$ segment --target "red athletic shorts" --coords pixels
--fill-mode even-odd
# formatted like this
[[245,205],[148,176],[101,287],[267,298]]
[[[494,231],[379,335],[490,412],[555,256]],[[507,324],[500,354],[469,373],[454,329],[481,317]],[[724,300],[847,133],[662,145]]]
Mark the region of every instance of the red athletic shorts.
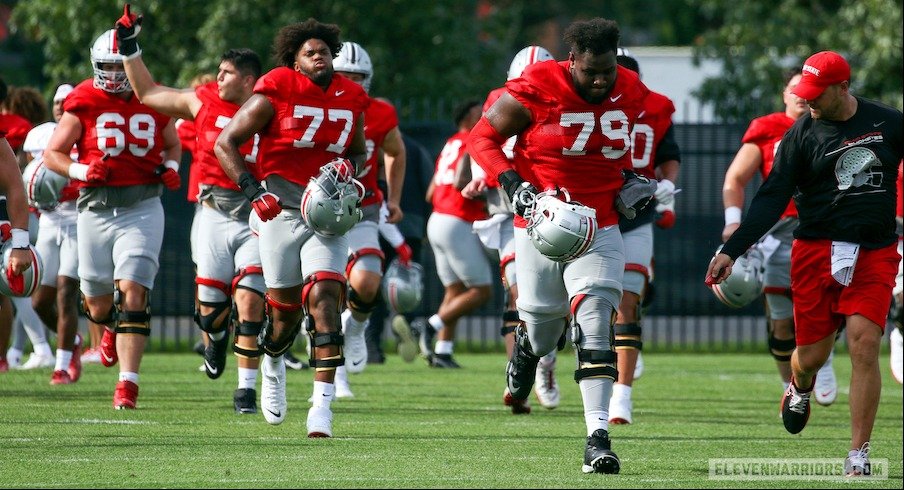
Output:
[[892,292],[900,258],[895,244],[876,250],[860,249],[851,283],[845,288],[831,276],[831,240],[801,240],[795,239],[792,246],[791,279],[796,340],[796,345],[809,345],[834,334],[847,316],[858,314],[877,324],[884,330],[887,316],[891,304]]

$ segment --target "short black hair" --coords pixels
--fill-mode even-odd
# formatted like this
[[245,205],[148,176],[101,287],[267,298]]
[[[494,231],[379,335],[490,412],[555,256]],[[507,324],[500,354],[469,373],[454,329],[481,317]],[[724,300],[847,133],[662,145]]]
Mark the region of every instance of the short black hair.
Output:
[[472,108],[476,106],[481,106],[482,102],[476,99],[470,99],[461,103],[454,108],[453,113],[453,119],[456,127],[458,127],[461,123],[468,115]]
[[617,55],[617,64],[633,71],[639,75],[639,65],[636,59],[631,56],[625,55]]
[[573,54],[588,52],[595,55],[616,51],[621,36],[617,22],[604,18],[598,17],[587,21],[577,21],[571,24],[564,32],[564,41],[570,48]]
[[334,24],[325,24],[309,17],[306,21],[285,26],[278,32],[274,42],[274,57],[278,65],[289,67],[294,67],[296,53],[305,42],[310,39],[319,39],[325,42],[329,48],[333,57],[337,56],[342,46],[340,39],[341,28]]
[[235,49],[230,49],[222,54],[221,61],[227,61],[231,63],[241,75],[246,76],[250,75],[256,78],[260,77],[262,70],[262,63],[257,53],[250,49],[246,48],[239,48]]

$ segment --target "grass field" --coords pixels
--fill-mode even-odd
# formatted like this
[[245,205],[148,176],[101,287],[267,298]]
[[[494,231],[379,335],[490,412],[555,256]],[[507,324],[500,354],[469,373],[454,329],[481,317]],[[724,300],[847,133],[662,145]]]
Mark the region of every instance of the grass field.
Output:
[[850,435],[847,401],[848,357],[837,353],[835,363],[841,387],[838,401],[831,407],[814,406],[809,425],[799,436],[786,433],[777,414],[781,388],[769,355],[647,354],[645,375],[635,384],[635,425],[611,427],[613,447],[623,462],[621,475],[581,474],[585,433],[579,389],[572,380],[574,357],[567,349],[558,363],[562,405],[551,412],[534,403],[534,414],[514,417],[502,404],[504,360],[501,354],[458,354],[461,370],[431,370],[420,360],[408,365],[395,356],[350,378],[356,398],[334,401],[334,439],[307,440],[305,422],[312,380],[310,371],[288,372],[288,416],[282,426],[269,426],[260,415],[240,416],[233,413],[231,396],[236,380],[234,359],[222,379],[213,382],[196,370],[201,359],[193,354],[148,354],[144,360],[138,411],[113,411],[111,401],[117,371],[96,365],[87,366],[81,381],[71,386],[49,386],[49,370],[0,374],[0,487],[87,487],[348,488],[352,487],[637,488],[769,487],[774,488],[902,488],[902,389],[888,374],[886,353],[882,359],[883,385],[881,405],[872,439],[872,457],[890,460],[888,480],[826,481],[717,481],[708,479],[710,458],[844,458]]

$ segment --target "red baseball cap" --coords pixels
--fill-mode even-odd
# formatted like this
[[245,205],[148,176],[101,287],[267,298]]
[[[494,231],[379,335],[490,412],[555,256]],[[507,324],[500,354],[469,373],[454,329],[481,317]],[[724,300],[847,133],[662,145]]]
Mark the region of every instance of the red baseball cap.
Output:
[[810,56],[803,65],[801,82],[792,90],[792,93],[806,100],[812,100],[818,98],[823,92],[827,86],[850,80],[850,66],[842,56],[832,51],[823,51]]

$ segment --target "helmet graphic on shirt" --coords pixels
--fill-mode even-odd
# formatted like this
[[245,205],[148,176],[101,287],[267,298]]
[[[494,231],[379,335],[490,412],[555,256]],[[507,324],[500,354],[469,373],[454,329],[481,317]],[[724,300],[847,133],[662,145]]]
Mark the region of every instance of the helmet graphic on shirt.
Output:
[[882,181],[882,175],[881,171],[874,172],[870,171],[872,167],[877,166],[877,170],[881,170],[881,163],[873,151],[867,148],[860,146],[855,146],[845,151],[841,156],[836,163],[835,170],[839,190],[845,190],[851,187],[859,187],[864,185],[868,185],[876,187],[880,186]]

